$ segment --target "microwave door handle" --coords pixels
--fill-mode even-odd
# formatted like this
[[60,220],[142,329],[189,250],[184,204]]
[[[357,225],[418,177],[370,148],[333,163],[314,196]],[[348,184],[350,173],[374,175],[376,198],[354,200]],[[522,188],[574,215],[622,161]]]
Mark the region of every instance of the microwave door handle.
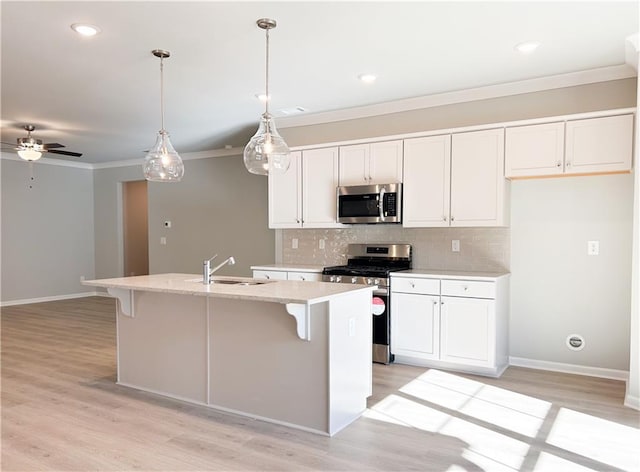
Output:
[[384,221],[385,216],[384,215],[384,201],[385,189],[381,188],[379,195],[379,216],[381,221]]

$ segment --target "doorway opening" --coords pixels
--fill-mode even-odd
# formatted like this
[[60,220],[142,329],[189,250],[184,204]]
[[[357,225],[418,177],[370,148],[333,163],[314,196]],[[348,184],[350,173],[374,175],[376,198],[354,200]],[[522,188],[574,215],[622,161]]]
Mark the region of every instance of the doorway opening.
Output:
[[140,181],[122,182],[123,219],[123,240],[124,276],[149,275],[148,223],[148,203],[147,180]]

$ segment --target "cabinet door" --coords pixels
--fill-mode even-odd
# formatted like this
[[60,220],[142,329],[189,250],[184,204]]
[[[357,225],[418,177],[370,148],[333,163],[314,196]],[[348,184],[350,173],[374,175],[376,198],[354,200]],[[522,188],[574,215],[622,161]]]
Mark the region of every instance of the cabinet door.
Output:
[[287,271],[271,270],[253,270],[253,278],[259,279],[274,280],[287,280]]
[[337,217],[336,188],[338,184],[338,151],[337,147],[318,149],[302,151],[302,213],[303,227],[310,228],[326,228],[343,226],[337,223]]
[[439,296],[398,293],[392,293],[391,300],[391,325],[391,350],[393,354],[417,357],[423,359],[438,359],[439,355]]
[[456,134],[452,134],[451,177],[451,226],[499,226],[504,224],[507,216],[505,196],[504,161],[504,129],[489,130]]
[[339,149],[339,185],[367,185],[369,182],[369,170],[368,166],[369,156],[369,144],[342,146]]
[[449,135],[407,139],[404,144],[403,227],[434,227],[449,226],[450,184],[450,161],[451,139]]
[[569,174],[626,171],[631,170],[633,131],[633,115],[621,115],[616,116],[570,121],[566,122],[566,144],[565,173]]
[[495,364],[495,300],[441,296],[441,347],[440,358],[444,361],[491,367]]
[[296,272],[287,272],[287,280],[308,281],[322,281],[322,274],[315,272],[300,272],[294,271]]
[[302,226],[301,203],[301,152],[291,152],[291,163],[289,169],[284,173],[269,172],[268,180],[268,188],[269,228],[296,228]]
[[528,126],[510,127],[506,129],[505,143],[505,177],[539,176],[562,174],[564,169],[564,122],[541,124]]
[[374,143],[370,144],[370,151],[368,175],[369,175],[369,183],[376,184],[401,183],[403,176],[403,140],[391,141]]

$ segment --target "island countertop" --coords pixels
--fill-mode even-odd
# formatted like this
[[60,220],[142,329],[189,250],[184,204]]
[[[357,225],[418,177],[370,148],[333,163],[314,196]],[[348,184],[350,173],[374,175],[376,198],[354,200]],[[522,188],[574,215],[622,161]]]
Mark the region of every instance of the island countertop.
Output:
[[169,273],[163,274],[147,275],[83,281],[84,285],[116,289],[156,292],[235,299],[272,302],[287,304],[292,303],[309,305],[325,301],[333,297],[357,291],[372,291],[376,286],[339,284],[319,282],[274,280],[270,281],[259,280],[256,284],[246,285],[215,283],[216,280],[236,280],[244,282],[255,282],[253,278],[216,276],[212,277],[214,283],[206,285],[201,282],[202,277],[196,274]]

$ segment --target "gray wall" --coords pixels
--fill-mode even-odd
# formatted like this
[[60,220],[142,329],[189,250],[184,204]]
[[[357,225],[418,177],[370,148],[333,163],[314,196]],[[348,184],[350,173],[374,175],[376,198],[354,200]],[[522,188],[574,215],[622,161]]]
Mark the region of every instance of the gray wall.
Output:
[[[480,234],[480,241],[491,242],[492,237],[498,241],[501,249],[486,262],[491,265],[499,263],[505,252],[511,257],[512,289],[510,328],[511,356],[529,359],[612,369],[627,370],[629,365],[631,277],[631,256],[633,183],[632,175],[617,175],[516,181],[511,184],[511,227],[496,234]],[[290,145],[297,146],[515,120],[636,106],[637,79],[627,79],[429,108],[360,119],[286,128],[280,125],[280,131]],[[288,230],[281,233],[283,260],[305,262],[290,247],[291,237],[299,237],[299,247],[316,255],[317,239],[324,237],[318,230]],[[465,233],[455,228],[440,230],[415,230],[410,236],[421,245],[433,241],[446,251],[450,250],[446,242],[451,239],[464,239]],[[462,261],[449,254],[440,260],[431,257],[429,248],[417,250],[418,265],[457,269],[472,261]],[[564,345],[566,336],[575,332],[586,337],[584,351],[570,353]],[[586,257],[586,240],[600,240],[601,256]],[[355,238],[375,236],[366,230]],[[403,232],[398,237],[409,239]]]
[[79,283],[81,275],[89,279],[94,277],[93,184],[92,171],[82,169],[35,163],[33,168],[34,182],[29,182],[29,163],[3,159],[0,161],[1,169],[1,215],[2,249],[1,298],[2,302],[75,294],[94,290]]
[[[200,273],[203,259],[219,252],[219,260],[231,255],[235,256],[238,265],[221,269],[220,274],[237,275],[250,275],[250,265],[272,263],[274,259],[274,231],[267,229],[267,179],[247,172],[240,157],[185,160],[185,177],[180,183],[148,183],[149,208],[149,273],[175,272]],[[122,275],[122,230],[119,206],[121,201],[121,182],[142,179],[141,165],[109,169],[102,169],[94,171],[96,252],[96,278],[118,277]],[[166,220],[173,222],[171,228],[163,227]],[[166,237],[167,245],[160,245],[160,237]]]
[[[629,368],[629,324],[630,318],[633,175],[619,175],[579,177],[514,181],[512,185],[511,244],[511,356],[540,360],[623,370]],[[564,343],[569,334],[581,334],[586,340],[582,351],[570,351]],[[597,239],[600,243],[600,256],[587,256],[587,243]]]

